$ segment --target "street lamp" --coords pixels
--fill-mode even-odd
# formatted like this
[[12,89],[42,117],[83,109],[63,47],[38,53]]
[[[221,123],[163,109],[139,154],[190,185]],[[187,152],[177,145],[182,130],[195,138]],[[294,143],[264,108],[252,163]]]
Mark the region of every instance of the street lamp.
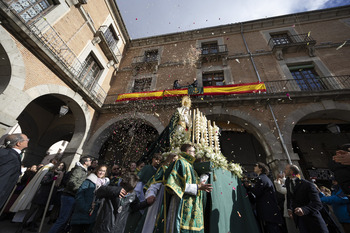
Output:
[[334,134],[338,134],[342,131],[340,131],[340,127],[334,123],[331,123],[327,125],[327,129],[332,133]]
[[61,117],[67,114],[69,110],[69,107],[67,105],[63,105],[60,107],[59,116],[60,117]]

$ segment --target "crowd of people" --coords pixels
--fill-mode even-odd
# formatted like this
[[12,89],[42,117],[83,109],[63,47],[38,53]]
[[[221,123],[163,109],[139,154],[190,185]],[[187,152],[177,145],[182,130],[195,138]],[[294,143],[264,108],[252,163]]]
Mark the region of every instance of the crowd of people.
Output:
[[[54,158],[47,164],[34,165],[21,172],[21,151],[27,147],[29,139],[25,134],[12,134],[5,138],[4,147],[0,149],[0,207],[2,211],[2,217],[9,216],[19,220],[17,233],[28,231],[36,232],[40,224],[38,220],[47,218],[47,223],[52,225],[48,233],[59,233],[63,232],[78,233],[82,232],[103,233],[111,232],[115,233],[132,232],[146,233],[151,232],[204,232],[204,215],[203,196],[204,192],[216,192],[208,182],[208,174],[198,176],[193,167],[196,158],[194,145],[182,144],[180,153],[168,155],[165,159],[159,154],[155,153],[149,165],[144,162],[131,162],[123,168],[119,163],[109,167],[90,156],[83,156],[69,172],[65,163]],[[348,180],[343,177],[349,170],[350,146],[341,148],[334,157],[335,175],[332,179],[332,188],[319,187],[313,182],[301,178],[301,172],[296,165],[288,164],[283,172],[274,180],[269,177],[269,168],[265,163],[257,162],[254,168],[255,178],[251,181],[242,179],[251,203],[252,208],[262,232],[270,233],[295,232],[305,233],[350,232],[350,208]],[[282,196],[282,206],[278,200]],[[21,217],[17,215],[25,210]]]

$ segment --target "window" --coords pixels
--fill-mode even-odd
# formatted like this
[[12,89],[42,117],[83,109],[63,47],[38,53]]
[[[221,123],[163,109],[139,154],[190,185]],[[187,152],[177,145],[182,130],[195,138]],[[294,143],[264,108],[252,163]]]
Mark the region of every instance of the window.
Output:
[[201,47],[202,45],[201,51],[202,49],[202,55],[210,54],[214,54],[218,53],[219,49],[218,51],[218,45],[217,41],[212,42],[202,43],[202,44]]
[[99,77],[102,72],[103,68],[101,67],[91,52],[86,59],[84,63],[82,68],[82,72],[80,76],[79,77],[80,81],[83,85],[86,88],[90,90],[91,89],[92,89],[94,84],[98,82]]
[[204,73],[202,77],[203,85],[204,86],[223,86],[224,84],[224,72],[222,71],[218,71],[220,72],[216,72]]
[[112,50],[116,47],[119,39],[112,26],[111,24],[104,33],[104,35],[108,45],[111,49]]
[[26,23],[33,19],[43,12],[49,8],[54,5],[52,1],[46,0],[15,0],[10,6]]
[[326,88],[325,87],[321,80],[320,80],[318,75],[314,68],[314,65],[299,65],[301,66],[297,66],[289,67],[291,73],[296,82],[302,91],[322,90]]
[[153,77],[148,77],[150,78],[143,78],[135,79],[133,88],[132,92],[140,92],[149,91],[151,86],[152,78]]
[[290,37],[289,37],[287,33],[282,33],[280,34],[272,34],[271,37],[274,45],[285,45],[291,43]]
[[150,51],[145,51],[145,61],[147,62],[151,62],[158,61],[158,50],[148,50]]

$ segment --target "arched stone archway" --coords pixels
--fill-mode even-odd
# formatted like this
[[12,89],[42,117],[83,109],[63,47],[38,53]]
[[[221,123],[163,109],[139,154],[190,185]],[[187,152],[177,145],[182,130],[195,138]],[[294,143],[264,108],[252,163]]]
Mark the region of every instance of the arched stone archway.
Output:
[[[90,128],[91,120],[91,115],[89,111],[88,106],[81,96],[67,87],[56,85],[40,85],[30,89],[25,92],[29,98],[33,100],[39,97],[47,95],[52,95],[66,103],[74,116],[74,131],[71,138],[69,143],[64,152],[63,159],[68,165],[73,161],[77,161],[79,156],[75,157],[76,154],[82,154],[82,145],[86,137],[88,129]],[[55,130],[51,130],[51,135],[55,134]]]
[[230,120],[232,123],[233,119],[235,123],[243,127],[248,131],[252,133],[258,140],[263,147],[265,151],[267,156],[272,158],[274,154],[278,154],[282,153],[282,149],[279,143],[276,143],[276,138],[269,127],[269,126],[264,123],[253,117],[247,113],[240,111],[230,110],[226,111],[223,109],[218,110],[220,111],[215,111],[211,108],[200,109],[206,115],[208,119],[219,120],[217,119],[224,120]]
[[[62,103],[68,104],[70,110],[74,116],[74,131],[63,156],[64,161],[68,164],[79,159],[77,155],[75,159],[75,154],[82,154],[82,145],[85,139],[91,123],[91,114],[89,110],[89,107],[80,95],[67,87],[58,85],[48,84],[44,85],[40,85],[29,89],[24,92],[20,91],[7,97],[5,102],[10,102],[10,104],[4,105],[1,112],[9,113],[14,120],[15,118],[13,125],[9,125],[8,127],[15,125],[22,112],[29,106],[31,102],[38,98],[48,95],[54,96],[62,101]],[[47,135],[55,136],[55,132],[51,129],[48,129]],[[42,135],[42,131],[34,132],[38,129],[33,129],[33,134]],[[33,122],[33,119],[29,118],[25,119]],[[5,103],[1,102],[1,106]],[[41,154],[43,150],[39,150]],[[52,146],[44,144],[46,146]]]
[[124,120],[130,120],[131,118],[135,119],[139,119],[146,122],[157,130],[158,134],[159,134],[163,131],[165,127],[163,125],[160,120],[153,115],[144,113],[136,112],[137,113],[131,112],[133,113],[127,113],[116,117],[111,119],[102,125],[92,136],[86,143],[85,145],[84,154],[94,156],[98,156],[100,150],[102,146],[113,132],[113,126],[116,122]]
[[[22,92],[25,82],[26,75],[24,62],[21,54],[17,47],[15,42],[7,31],[0,25],[0,53],[2,58],[3,58],[2,62],[0,78],[0,109],[3,109],[0,112],[0,134],[2,135],[8,132],[10,126],[16,125],[16,111],[10,111],[14,109],[13,103],[16,103],[17,95],[18,93]],[[10,106],[9,111],[5,111],[4,108]]]
[[[316,103],[311,103],[295,111],[289,115],[282,129],[284,133],[286,144],[288,149],[296,154],[298,158],[298,162],[306,178],[316,177],[319,183],[323,185],[330,185],[330,179],[331,173],[329,169],[329,164],[338,146],[339,146],[350,141],[350,105],[331,100],[327,100]],[[330,126],[333,125],[338,129],[332,132]]]
[[[216,121],[222,121],[227,122],[229,121],[236,124],[245,129],[248,133],[252,134],[262,147],[266,155],[266,161],[262,161],[269,164],[271,168],[277,172],[284,164],[287,159],[280,142],[272,132],[270,127],[264,122],[256,118],[245,112],[231,109],[224,109],[216,106],[211,108],[202,108],[201,111],[206,115],[208,119]],[[250,162],[254,163],[257,161],[252,161]]]
[[290,114],[289,114],[281,128],[288,151],[293,152],[292,143],[292,135],[294,127],[301,119],[309,115],[316,114],[327,111],[329,115],[339,119],[346,120],[350,119],[350,105],[346,103],[337,102],[332,100],[328,100],[317,103],[312,103],[305,106],[299,108]]

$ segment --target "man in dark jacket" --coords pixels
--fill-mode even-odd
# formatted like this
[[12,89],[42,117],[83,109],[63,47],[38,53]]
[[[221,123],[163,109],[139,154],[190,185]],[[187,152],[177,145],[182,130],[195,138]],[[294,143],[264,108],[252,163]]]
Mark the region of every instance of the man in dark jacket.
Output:
[[154,197],[151,197],[141,202],[140,202],[135,193],[134,190],[138,181],[137,175],[131,172],[130,172],[122,176],[121,186],[103,186],[99,188],[96,192],[96,197],[99,199],[104,199],[103,204],[99,211],[93,230],[93,233],[113,233],[134,232],[137,225],[136,219],[132,214],[138,212],[138,210],[144,209],[150,205],[154,202]]
[[318,192],[314,184],[306,180],[300,178],[300,171],[298,167],[294,165],[287,165],[285,169],[285,173],[287,177],[285,184],[287,189],[287,206],[289,215],[292,216],[296,224],[299,229],[300,233],[328,233],[327,227],[319,211],[322,209],[322,204],[320,200]]
[[249,186],[246,188],[255,195],[256,199],[256,209],[258,218],[261,222],[267,232],[272,233],[280,233],[281,231],[280,227],[283,221],[278,205],[275,192],[275,189],[271,180],[266,176],[269,172],[268,166],[263,163],[259,162],[254,166],[254,172],[258,175],[253,186]]
[[28,143],[29,139],[25,134],[13,134],[9,135],[5,138],[4,145],[5,148],[0,148],[0,211],[3,206],[7,200],[17,182],[19,177],[21,174],[21,161],[20,154],[22,150],[28,147]]
[[49,233],[59,233],[63,231],[72,213],[75,200],[75,195],[81,185],[86,178],[88,173],[87,170],[90,165],[91,167],[91,158],[87,156],[83,156],[80,160],[72,170],[69,178],[65,188],[61,196],[61,204],[60,213],[58,218],[54,225],[50,229]]

